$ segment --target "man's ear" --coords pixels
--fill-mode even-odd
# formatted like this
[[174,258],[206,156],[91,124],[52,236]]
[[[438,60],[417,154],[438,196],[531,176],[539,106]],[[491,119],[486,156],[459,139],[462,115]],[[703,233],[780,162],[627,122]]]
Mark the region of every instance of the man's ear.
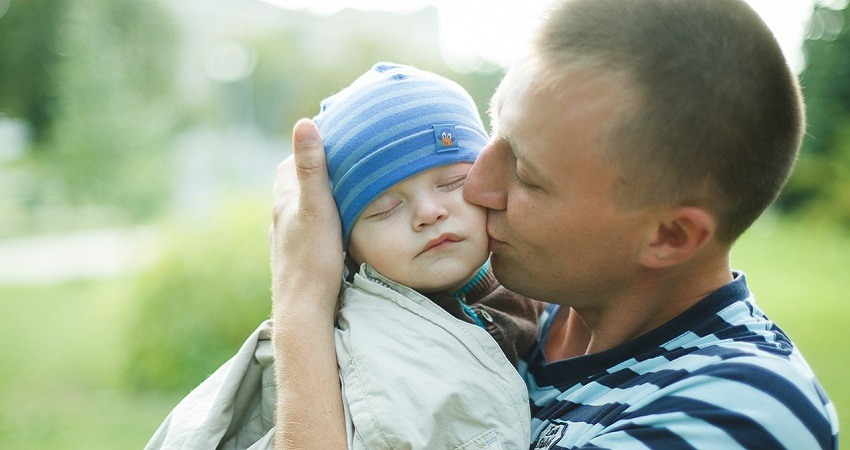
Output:
[[661,268],[673,266],[689,260],[702,248],[714,234],[716,229],[716,223],[714,217],[705,210],[698,207],[676,207],[665,212],[654,225],[645,245],[641,248],[640,261],[644,266],[652,268]]

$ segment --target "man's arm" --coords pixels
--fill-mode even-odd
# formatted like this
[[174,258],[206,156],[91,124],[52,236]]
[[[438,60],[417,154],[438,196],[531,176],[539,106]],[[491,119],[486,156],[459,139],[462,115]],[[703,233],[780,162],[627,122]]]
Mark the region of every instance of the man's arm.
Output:
[[275,449],[301,449],[305,448],[344,449],[347,445],[342,401],[334,343],[334,322],[337,300],[343,273],[343,258],[340,223],[328,179],[324,151],[319,133],[313,122],[302,118],[295,126],[293,133],[293,155],[280,164],[275,182],[275,198],[272,229],[270,234],[274,330],[273,339],[277,387],[276,428]]

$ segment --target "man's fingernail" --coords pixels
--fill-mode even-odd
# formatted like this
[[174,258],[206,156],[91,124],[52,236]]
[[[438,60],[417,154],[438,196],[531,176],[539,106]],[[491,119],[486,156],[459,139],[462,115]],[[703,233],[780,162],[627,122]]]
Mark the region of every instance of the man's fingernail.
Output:
[[298,144],[304,146],[308,146],[316,144],[319,139],[319,132],[314,122],[309,119],[302,119],[297,122],[295,127],[296,133],[295,139]]

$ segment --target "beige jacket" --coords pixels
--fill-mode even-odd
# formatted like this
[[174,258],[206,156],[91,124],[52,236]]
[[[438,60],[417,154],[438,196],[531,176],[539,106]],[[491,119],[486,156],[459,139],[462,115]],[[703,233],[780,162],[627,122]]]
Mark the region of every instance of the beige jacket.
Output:
[[[530,440],[530,414],[525,384],[492,337],[482,327],[459,320],[417,292],[384,278],[367,265],[343,291],[335,337],[342,387],[349,449],[526,449]],[[273,419],[275,392],[271,342],[271,321],[265,321],[248,339],[234,356],[179,403],[152,437],[145,449],[271,449],[273,445]]]
[[351,287],[344,292],[339,313],[336,346],[349,429],[349,448],[358,449],[526,449],[530,441],[530,419],[527,390],[523,381],[491,336],[481,327],[458,320],[416,291],[388,280],[366,265],[355,277]]

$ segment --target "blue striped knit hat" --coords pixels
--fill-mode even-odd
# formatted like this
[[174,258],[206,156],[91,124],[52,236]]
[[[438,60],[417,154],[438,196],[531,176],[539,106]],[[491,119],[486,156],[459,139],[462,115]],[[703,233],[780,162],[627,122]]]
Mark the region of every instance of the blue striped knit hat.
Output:
[[441,76],[409,66],[383,62],[377,64],[340,92],[322,101],[320,112],[314,119],[320,131],[327,156],[327,162],[333,193],[342,222],[343,244],[347,250],[351,229],[361,213],[372,201],[398,182],[435,167],[464,162],[471,163],[475,161],[480,150],[487,143],[487,137],[475,104],[470,95],[458,84]]

